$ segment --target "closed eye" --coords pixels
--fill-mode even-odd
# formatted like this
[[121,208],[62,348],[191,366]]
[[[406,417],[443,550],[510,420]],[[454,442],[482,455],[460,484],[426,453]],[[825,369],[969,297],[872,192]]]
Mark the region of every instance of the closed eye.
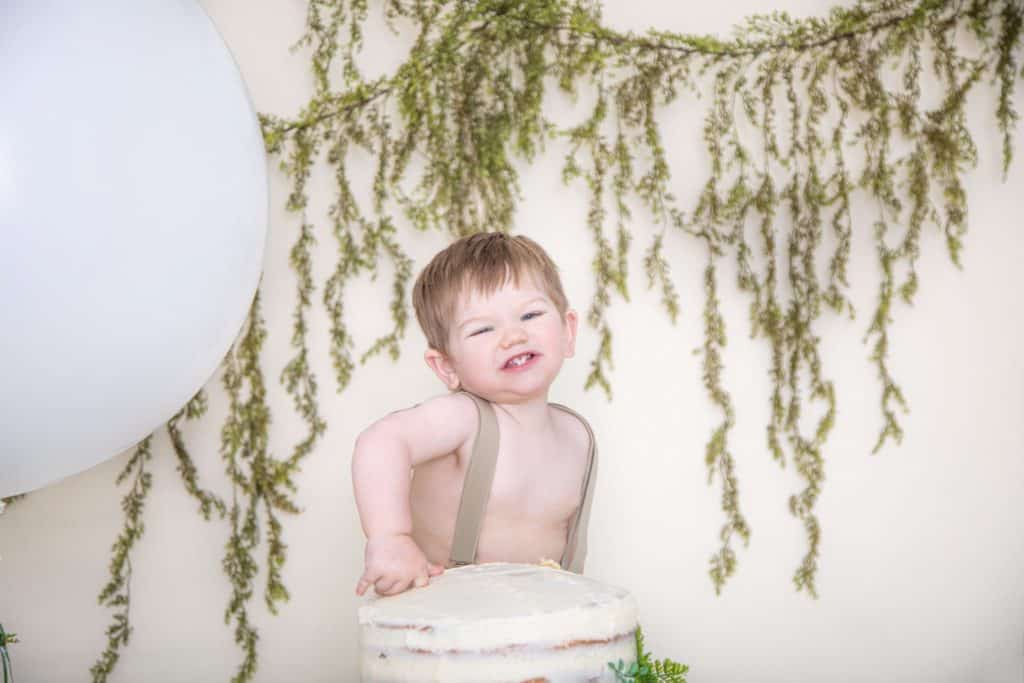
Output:
[[[523,315],[521,319],[525,321],[535,317],[539,317],[545,313],[542,311],[534,311]],[[476,330],[468,336],[472,337],[491,330],[491,327],[486,327]]]

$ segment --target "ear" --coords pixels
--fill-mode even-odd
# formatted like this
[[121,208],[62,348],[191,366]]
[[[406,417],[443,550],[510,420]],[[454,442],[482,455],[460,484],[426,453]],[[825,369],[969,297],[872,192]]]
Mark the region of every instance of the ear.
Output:
[[432,348],[428,348],[424,355],[424,359],[428,365],[445,385],[452,391],[459,389],[460,385],[460,381],[455,369],[448,357],[441,352]]
[[566,358],[574,357],[575,352],[575,345],[578,327],[578,313],[572,308],[566,310],[565,317],[566,333],[567,339]]

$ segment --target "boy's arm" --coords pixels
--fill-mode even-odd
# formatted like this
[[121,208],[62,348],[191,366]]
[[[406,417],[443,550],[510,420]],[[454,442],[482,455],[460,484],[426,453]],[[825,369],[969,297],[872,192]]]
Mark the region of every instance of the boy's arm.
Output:
[[425,585],[430,575],[440,574],[442,568],[430,565],[411,537],[412,523],[409,499],[411,467],[456,451],[475,434],[477,423],[476,407],[469,397],[454,394],[435,397],[408,409],[389,414],[362,432],[357,439],[352,464],[353,487],[363,530],[367,538],[365,571],[355,591],[361,595],[372,585],[382,594],[400,593],[413,585]]

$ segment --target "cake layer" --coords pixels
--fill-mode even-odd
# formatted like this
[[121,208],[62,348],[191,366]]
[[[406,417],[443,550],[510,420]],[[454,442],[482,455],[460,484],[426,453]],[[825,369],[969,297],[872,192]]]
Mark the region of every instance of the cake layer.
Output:
[[431,585],[386,598],[374,597],[359,609],[363,680],[378,683],[406,683],[417,681],[469,682],[544,681],[551,683],[616,680],[607,663],[635,661],[636,604],[629,592],[570,572],[533,565],[495,563],[454,568],[431,580]]
[[636,648],[633,632],[609,643],[593,644],[564,643],[561,647],[547,649],[528,647],[480,653],[443,653],[398,651],[373,653],[364,650],[361,674],[363,683],[423,683],[427,682],[462,683],[612,683],[617,679],[608,664],[622,660],[628,664],[636,660]]

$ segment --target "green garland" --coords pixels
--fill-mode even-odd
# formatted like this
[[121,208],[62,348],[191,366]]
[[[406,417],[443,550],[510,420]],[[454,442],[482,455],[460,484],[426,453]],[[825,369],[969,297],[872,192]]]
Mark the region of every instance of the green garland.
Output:
[[[879,207],[872,232],[883,276],[867,335],[881,383],[883,425],[874,451],[903,435],[896,411],[907,406],[887,362],[894,294],[910,303],[919,283],[915,267],[923,228],[929,221],[942,229],[952,261],[958,265],[967,212],[962,175],[978,158],[963,112],[966,95],[986,74],[998,86],[997,124],[1003,135],[1003,174],[1012,160],[1012,132],[1018,117],[1011,104],[1018,73],[1022,8],[1018,0],[865,0],[822,17],[796,21],[783,12],[749,18],[731,41],[659,31],[640,36],[607,29],[593,3],[571,0],[385,1],[387,19],[414,25],[415,43],[394,75],[366,80],[357,65],[367,4],[358,0],[311,0],[302,47],[311,49],[316,90],[306,107],[293,120],[263,115],[265,142],[294,184],[288,207],[302,213],[303,236],[308,228],[306,184],[314,160],[324,158],[336,174],[336,200],[329,212],[341,256],[330,296],[361,268],[375,269],[380,253],[379,234],[392,235],[398,215],[420,230],[437,229],[460,235],[487,229],[509,230],[519,189],[513,156],[532,161],[548,140],[563,139],[570,146],[562,169],[565,182],[582,181],[592,200],[586,221],[594,242],[595,297],[586,316],[601,340],[584,387],[600,386],[611,399],[612,336],[606,314],[614,292],[628,301],[627,255],[633,238],[627,229],[633,203],[646,208],[657,228],[643,259],[649,287],[658,286],[672,321],[680,312],[664,251],[664,232],[673,228],[697,239],[706,251],[703,382],[724,417],[705,447],[709,477],[720,481],[725,519],[709,571],[717,592],[736,569],[735,538],[748,543],[750,530],[740,507],[736,463],[728,444],[735,413],[721,379],[726,333],[717,297],[719,260],[731,252],[737,262],[740,289],[749,294],[751,334],[765,339],[771,350],[771,414],[765,448],[781,464],[789,457],[805,484],[788,502],[807,535],[807,551],[792,580],[814,597],[821,529],[814,509],[824,478],[823,452],[837,409],[833,385],[822,367],[818,321],[826,309],[853,316],[846,273],[853,233],[851,198],[859,190]],[[689,213],[678,207],[656,113],[687,90],[699,95],[707,82],[711,93],[702,133],[711,169]],[[597,94],[591,112],[578,125],[560,126],[543,115],[549,78],[571,96],[586,88]],[[377,158],[373,200],[363,207],[354,197],[347,175],[348,154],[359,147]],[[331,316],[340,387],[354,366],[341,314]],[[920,102],[924,48],[944,94],[940,106],[926,110]],[[815,270],[825,228],[837,237],[824,281]],[[404,329],[404,270],[394,282],[395,331]],[[957,33],[969,34],[978,52],[964,57],[954,47]],[[867,151],[861,168],[853,168],[846,152],[854,144]],[[902,85],[891,92],[883,82],[888,70],[900,74]],[[788,127],[776,125],[777,107],[788,109]],[[805,412],[815,424],[810,431],[800,428]],[[411,170],[414,153],[424,162],[422,171]],[[911,152],[897,154],[893,141],[905,143]],[[754,236],[744,230],[749,221],[760,226]],[[405,263],[396,246],[387,255]]]
[[[202,392],[167,425],[181,476],[205,520],[216,514],[230,526],[222,565],[233,587],[225,615],[244,654],[234,681],[250,681],[256,671],[258,634],[246,611],[253,594],[262,529],[266,529],[266,604],[272,612],[289,596],[280,576],[286,555],[280,513],[296,513],[294,475],[325,429],[309,359],[308,324],[314,293],[311,250],[318,233],[308,208],[307,186],[314,163],[323,159],[333,171],[337,192],[327,215],[339,257],[320,294],[330,322],[330,351],[338,391],[345,390],[357,365],[342,300],[349,282],[366,272],[375,277],[384,257],[394,265],[390,305],[394,327],[360,355],[360,363],[385,351],[395,359],[409,319],[404,300],[413,268],[397,237],[402,219],[418,230],[438,229],[457,236],[481,230],[510,230],[520,190],[513,158],[533,161],[553,139],[568,144],[562,175],[567,184],[581,184],[591,199],[585,223],[593,241],[596,294],[586,317],[600,339],[584,388],[600,387],[611,400],[612,332],[606,315],[615,295],[629,301],[627,261],[634,236],[627,230],[639,206],[656,226],[642,259],[649,289],[655,287],[673,324],[681,313],[664,244],[669,229],[694,238],[706,254],[702,382],[722,415],[704,450],[710,480],[719,480],[724,521],[708,571],[718,592],[736,570],[735,542],[749,542],[750,530],[740,506],[736,462],[728,445],[735,414],[721,376],[726,333],[718,298],[720,260],[736,258],[739,288],[749,295],[751,334],[770,346],[771,412],[765,448],[781,466],[789,459],[805,483],[788,501],[807,535],[807,551],[793,578],[796,588],[814,596],[821,527],[813,509],[824,479],[824,447],[836,416],[835,392],[820,359],[819,320],[826,309],[853,317],[846,272],[853,235],[852,196],[862,192],[878,206],[872,234],[883,276],[866,335],[880,380],[883,423],[874,451],[903,435],[897,412],[907,406],[888,364],[889,333],[895,295],[910,303],[919,284],[915,266],[924,225],[937,225],[957,266],[968,215],[962,174],[978,160],[963,108],[968,93],[982,80],[996,88],[1004,175],[1011,164],[1017,114],[1012,105],[1019,69],[1024,10],[1019,0],[861,0],[821,18],[796,20],[783,13],[750,17],[729,40],[652,30],[641,36],[605,28],[598,7],[584,0],[384,0],[388,22],[413,26],[414,45],[392,75],[368,80],[358,68],[367,0],[309,0],[306,32],[296,46],[311,53],[315,93],[296,118],[261,115],[266,145],[292,183],[286,206],[300,219],[289,259],[297,277],[291,357],[280,378],[308,432],[285,459],[274,458],[267,446],[270,417],[259,356],[266,333],[257,297],[242,337],[224,361],[223,384],[231,403],[220,446],[231,486],[230,504],[201,488],[178,419],[199,420],[207,410]],[[141,514],[148,485],[149,439],[142,443],[118,481],[136,472],[101,602],[119,610],[109,631],[110,645],[93,668],[94,682],[106,680],[128,638],[128,553],[142,532]],[[702,133],[711,171],[687,211],[676,198],[657,114],[686,91],[698,95],[709,94]],[[584,90],[597,94],[589,114],[575,125],[558,125],[542,113],[551,85],[573,96]],[[361,203],[351,188],[346,164],[360,149],[377,159],[372,197]],[[920,86],[926,54],[944,93],[939,107],[923,108]],[[836,235],[826,278],[819,278],[815,264],[826,228]],[[969,36],[975,49],[970,56],[958,53],[957,35]],[[866,150],[859,167],[846,154],[851,144]],[[887,89],[883,74],[898,73],[902,85]],[[813,430],[800,429],[804,412],[812,411]],[[775,122],[779,106],[788,112],[788,127]]]

